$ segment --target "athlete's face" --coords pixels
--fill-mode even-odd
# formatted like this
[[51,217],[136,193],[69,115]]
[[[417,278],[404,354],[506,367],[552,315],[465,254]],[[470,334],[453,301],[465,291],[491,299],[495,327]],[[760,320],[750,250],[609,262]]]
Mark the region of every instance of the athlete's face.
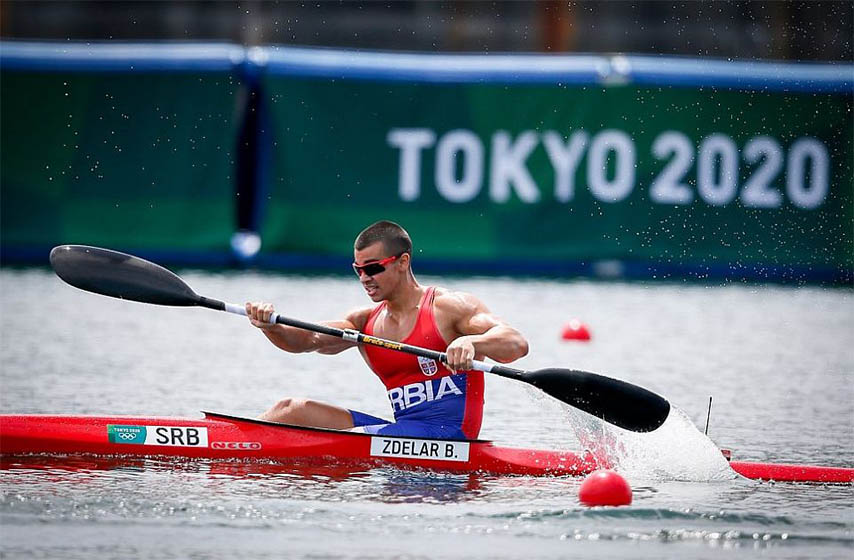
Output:
[[384,243],[378,242],[360,250],[354,249],[354,269],[361,283],[369,297],[376,302],[383,301],[397,284],[405,273],[409,255],[405,253],[401,255],[388,255]]

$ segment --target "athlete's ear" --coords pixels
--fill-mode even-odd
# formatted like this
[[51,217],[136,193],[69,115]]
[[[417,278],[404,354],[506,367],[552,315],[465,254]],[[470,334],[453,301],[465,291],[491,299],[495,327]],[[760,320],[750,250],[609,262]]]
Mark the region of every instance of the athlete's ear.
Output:
[[411,257],[410,253],[407,252],[402,254],[399,260],[399,261],[404,267],[405,268],[409,268],[411,263]]

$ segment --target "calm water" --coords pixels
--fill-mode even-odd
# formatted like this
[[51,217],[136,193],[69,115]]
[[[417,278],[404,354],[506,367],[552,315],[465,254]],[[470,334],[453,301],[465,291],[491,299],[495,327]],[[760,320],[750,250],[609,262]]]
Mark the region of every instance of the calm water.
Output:
[[[464,476],[379,470],[356,472],[334,468],[303,470],[275,464],[95,460],[5,460],[0,471],[0,556],[7,558],[567,558],[709,558],[713,557],[844,558],[854,552],[854,487],[755,483],[741,479],[708,480],[711,458],[702,454],[703,439],[686,427],[671,441],[625,437],[637,454],[624,468],[635,493],[632,507],[590,510],[577,503],[578,479]],[[477,293],[494,311],[524,331],[532,345],[520,368],[575,367],[621,378],[665,395],[702,429],[709,396],[714,395],[710,437],[740,459],[854,465],[854,292],[843,290],[749,286],[656,285],[494,279],[446,279],[442,285]],[[387,417],[385,391],[352,350],[336,356],[291,355],[278,351],[241,318],[199,309],[160,308],[99,297],[67,287],[46,270],[0,270],[0,412],[84,413],[198,416],[201,409],[255,416],[282,395],[308,396]],[[268,299],[287,315],[308,320],[327,320],[368,301],[354,279],[186,272],[181,275],[200,293],[225,300]],[[507,445],[577,449],[588,433],[572,429],[595,424],[524,385],[488,375],[486,416],[481,436]],[[560,328],[573,317],[585,321],[594,336],[590,343],[561,342]],[[679,473],[661,467],[681,462]]]

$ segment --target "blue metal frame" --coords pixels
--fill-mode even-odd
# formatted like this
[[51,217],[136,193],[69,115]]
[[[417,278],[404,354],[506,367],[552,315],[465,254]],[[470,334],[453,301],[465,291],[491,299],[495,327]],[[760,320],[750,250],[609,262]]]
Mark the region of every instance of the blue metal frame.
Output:
[[598,84],[608,79],[611,72],[609,58],[596,55],[574,55],[570,56],[487,54],[433,54],[298,48],[290,47],[265,47],[261,56],[267,72],[273,75],[280,75],[380,81],[438,83],[501,83]]
[[433,83],[475,83],[613,85],[641,84],[654,86],[711,87],[757,91],[778,91],[837,93],[854,93],[854,65],[850,64],[733,61],[666,56],[620,55],[464,54],[439,54],[354,51],[273,46],[256,49],[255,59],[272,75],[280,75],[344,79]]
[[587,85],[616,85],[637,84],[660,86],[730,88],[755,91],[781,91],[854,94],[854,64],[820,63],[789,63],[754,61],[734,61],[667,56],[623,55],[459,54],[409,53],[276,46],[247,48],[227,43],[30,42],[26,41],[0,41],[0,67],[6,70],[132,72],[208,71],[233,72],[246,79],[256,80],[263,74],[345,79],[434,83],[580,84]]
[[231,72],[244,61],[246,54],[245,48],[227,43],[136,43],[114,42],[70,43],[56,42],[52,43],[34,42],[2,41],[0,45],[0,66],[5,70],[49,71],[128,72],[164,72],[189,71]]
[[785,63],[713,60],[675,57],[626,56],[612,58],[615,68],[625,75],[628,83],[657,86],[710,87],[757,91],[820,93],[854,93],[854,64],[808,63]]

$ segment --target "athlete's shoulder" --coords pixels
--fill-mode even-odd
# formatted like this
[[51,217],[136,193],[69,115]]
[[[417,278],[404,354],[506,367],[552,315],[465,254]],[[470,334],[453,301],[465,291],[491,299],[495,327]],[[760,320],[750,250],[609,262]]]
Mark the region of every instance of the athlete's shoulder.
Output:
[[434,309],[453,316],[470,316],[479,312],[486,311],[486,307],[481,300],[472,294],[461,291],[456,291],[436,286],[434,294]]
[[378,306],[373,306],[369,307],[361,307],[350,310],[347,314],[345,320],[350,323],[355,330],[363,331],[371,315]]

